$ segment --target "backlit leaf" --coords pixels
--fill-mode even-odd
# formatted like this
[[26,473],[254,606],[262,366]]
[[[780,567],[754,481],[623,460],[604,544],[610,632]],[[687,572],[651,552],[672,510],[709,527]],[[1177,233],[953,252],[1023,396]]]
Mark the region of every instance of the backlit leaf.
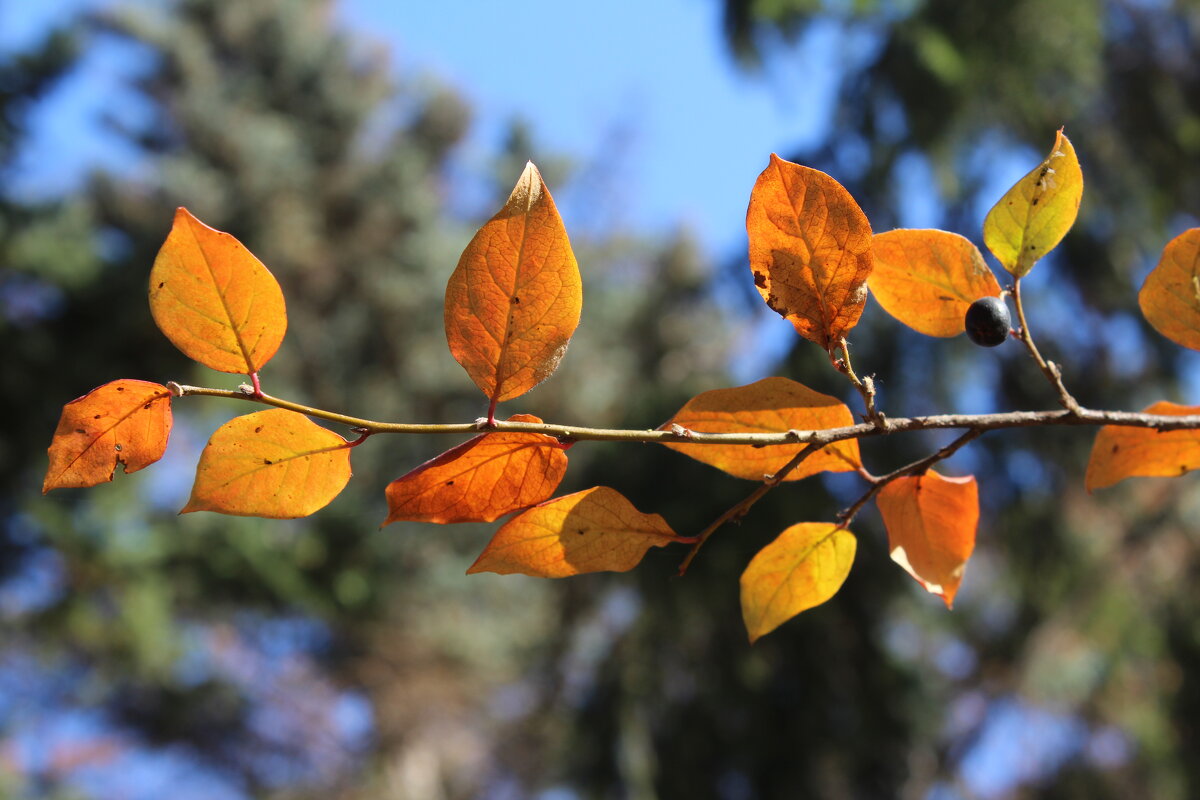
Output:
[[126,474],[142,469],[160,459],[165,449],[172,426],[171,393],[165,386],[138,380],[117,380],[104,385],[65,405],[49,449],[49,467],[44,479],[43,493],[59,488],[92,486],[112,480],[117,464],[122,464]]
[[[814,391],[794,381],[778,377],[770,377],[743,387],[706,391],[689,400],[661,429],[677,425],[697,432],[728,433],[785,432],[789,430],[814,430],[850,426],[856,423],[847,406],[834,397]],[[758,447],[750,445],[709,445],[666,443],[666,446],[736,477],[759,481],[779,470],[806,445],[793,444]],[[828,445],[808,457],[784,479],[797,480],[824,471],[841,472],[855,470],[861,465],[858,440],[850,439]]]
[[1058,244],[1074,223],[1082,197],[1083,177],[1073,146],[1060,129],[1049,155],[1042,163],[1016,183],[987,214],[983,230],[985,244],[1010,274],[1020,278],[1028,273],[1035,262],[1044,256]]
[[221,372],[250,374],[258,371],[276,352],[286,332],[287,320],[282,289],[266,267],[234,237],[204,225],[184,208],[178,208],[171,232],[158,253],[151,271],[149,295],[151,311],[158,327],[183,353],[199,363]]
[[1000,296],[1001,288],[976,246],[964,237],[947,231],[902,229],[875,235],[873,239],[874,268],[868,280],[868,287],[885,310],[903,323],[923,334],[941,337],[955,336],[964,332],[964,317],[970,304],[983,296]]
[[492,403],[518,397],[551,375],[556,368],[579,321],[582,304],[581,277],[565,229],[552,198],[534,164],[528,163],[505,206],[473,236],[448,282],[444,312],[447,337],[452,354]]
[[[1180,430],[1159,432],[1153,429],[1122,426],[1105,426],[1098,432],[1089,460],[1085,477],[1085,485],[1088,491],[1108,487],[1128,477],[1175,477],[1200,468],[1200,430]],[[1145,408],[1143,413],[1158,415],[1183,416],[1200,414],[1200,406],[1190,407],[1162,401]]]
[[743,618],[751,643],[803,611],[825,602],[835,594],[848,576],[856,551],[856,539],[849,531],[829,523],[799,523],[786,529],[771,543],[758,552],[741,576],[740,583]]
[[977,484],[973,476],[947,478],[931,470],[922,475],[901,477],[888,484],[878,493],[876,501],[887,530],[891,557],[928,591],[942,597],[947,607],[951,607],[967,562],[974,548],[979,515]]
[[1139,304],[1144,316],[1159,333],[1184,347],[1200,350],[1200,228],[1191,228],[1167,244],[1158,264],[1147,277],[1139,293]]
[[[497,432],[478,436],[441,454],[394,481],[385,489],[390,513],[383,525],[398,521],[424,521],[438,523],[489,522],[515,510],[537,504],[550,497],[561,481],[567,468],[567,455],[555,437],[540,434]],[[522,414],[511,417],[509,421],[541,423],[538,417]]]
[[747,212],[750,263],[756,286],[769,307],[791,322],[801,335],[830,351],[860,319],[866,297],[866,281],[872,267],[870,222],[846,189],[825,173],[789,162],[772,153],[768,167],[757,178]]
[[350,450],[345,439],[296,412],[280,409],[271,409],[235,418],[223,425],[213,434],[201,455],[190,500],[181,512],[212,511],[231,515],[276,518],[295,518],[309,515],[331,502],[343,490],[351,475]]
[[621,494],[610,488],[601,486],[550,500],[523,512],[510,520],[500,528],[468,572],[516,573],[554,578],[600,571],[626,571],[637,565],[650,547],[667,545],[679,539],[660,515],[641,513]]

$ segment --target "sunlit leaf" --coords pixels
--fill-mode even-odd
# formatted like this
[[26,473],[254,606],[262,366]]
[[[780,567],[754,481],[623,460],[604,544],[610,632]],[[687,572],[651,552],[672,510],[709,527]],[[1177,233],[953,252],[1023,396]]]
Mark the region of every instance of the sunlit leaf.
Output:
[[[1108,487],[1128,477],[1175,477],[1200,468],[1200,430],[1159,431],[1149,428],[1122,426],[1105,426],[1098,432],[1089,460],[1085,477],[1085,485],[1088,491]],[[1162,401],[1145,408],[1143,413],[1155,415],[1184,416],[1200,414],[1200,406],[1190,407]]]
[[[725,433],[758,433],[824,429],[851,426],[855,421],[848,407],[836,398],[812,390],[797,382],[773,376],[743,387],[706,391],[688,401],[661,429],[677,425],[698,432]],[[759,447],[748,445],[707,445],[667,443],[669,447],[736,477],[759,481],[776,472],[803,448],[804,443]],[[861,464],[858,441],[850,439],[829,445],[807,457],[785,480],[797,480],[824,471],[843,472],[857,469]]]
[[783,160],[772,153],[768,167],[758,176],[751,197],[747,214],[750,264],[756,286],[769,307],[790,321],[801,335],[830,351],[859,321],[866,298],[866,281],[872,267],[870,225],[864,213],[846,189],[825,173]]
[[969,304],[984,296],[1000,296],[1001,288],[976,246],[960,235],[940,230],[918,230],[902,229],[875,235],[873,239],[874,268],[868,280],[868,287],[885,310],[903,323],[923,334],[941,337],[955,336],[964,332],[964,317]]
[[[386,489],[389,513],[384,525],[399,521],[424,521],[444,524],[476,521],[489,522],[513,511],[537,504],[550,497],[561,481],[567,468],[567,455],[556,438],[542,434],[497,432],[478,436],[434,458],[394,481]],[[522,414],[511,417],[509,421],[541,423],[538,417]]]
[[799,523],[786,529],[771,543],[758,552],[741,576],[740,585],[743,618],[751,644],[801,612],[825,602],[835,594],[848,576],[856,551],[856,539],[849,531],[829,523]]
[[1184,347],[1200,350],[1200,228],[1192,228],[1178,236],[1167,244],[1158,264],[1147,277],[1139,293],[1138,299],[1143,315],[1159,333]]
[[117,464],[122,464],[126,474],[142,469],[160,459],[165,449],[172,426],[171,393],[165,386],[137,380],[117,380],[104,385],[65,405],[49,449],[49,466],[43,482],[43,493],[59,488],[92,486],[112,480]]
[[600,571],[626,571],[637,565],[650,547],[666,545],[680,540],[660,515],[641,513],[617,491],[601,486],[550,500],[518,514],[500,528],[468,572],[516,573],[555,578]]
[[905,476],[891,482],[878,493],[876,501],[887,530],[891,557],[928,591],[942,597],[947,607],[951,607],[967,562],[974,548],[979,515],[977,484],[973,476],[949,478],[929,470],[921,476]]
[[181,512],[213,511],[231,515],[276,518],[295,518],[309,515],[331,502],[343,489],[351,476],[350,449],[345,439],[313,422],[302,414],[282,409],[271,409],[235,418],[223,425],[213,434],[201,455],[190,500]]
[[1082,196],[1083,177],[1073,146],[1060,129],[1049,155],[1044,161],[1015,184],[988,213],[983,228],[985,244],[1010,274],[1020,278],[1028,273],[1034,263],[1055,247],[1074,224]]
[[204,225],[184,208],[178,208],[171,231],[157,255],[151,273],[149,289],[150,307],[157,326],[183,353],[199,363],[222,372],[251,374],[257,372],[276,352],[286,332],[287,320],[282,290],[267,268],[234,237]]
[[522,395],[554,372],[579,321],[582,304],[581,277],[563,223],[537,168],[529,162],[504,207],[477,232],[464,251],[448,283],[445,304],[445,324],[450,351],[492,403]]

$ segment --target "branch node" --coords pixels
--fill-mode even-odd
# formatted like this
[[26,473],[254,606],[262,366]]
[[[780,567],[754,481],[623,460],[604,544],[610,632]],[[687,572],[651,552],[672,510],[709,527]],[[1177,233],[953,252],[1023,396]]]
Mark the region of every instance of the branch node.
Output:
[[185,393],[182,385],[174,381],[167,381],[166,387],[173,397],[183,397]]
[[671,434],[677,437],[685,439],[689,439],[693,437],[693,431],[676,423],[672,423],[669,430]]

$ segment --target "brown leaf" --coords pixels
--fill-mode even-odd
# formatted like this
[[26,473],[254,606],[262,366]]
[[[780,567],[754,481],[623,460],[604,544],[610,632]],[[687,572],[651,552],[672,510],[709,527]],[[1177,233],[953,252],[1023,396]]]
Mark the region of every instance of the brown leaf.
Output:
[[[1085,486],[1089,492],[1110,486],[1128,477],[1175,477],[1200,467],[1200,430],[1182,430],[1158,432],[1154,429],[1123,426],[1104,426],[1098,433],[1089,460],[1085,477]],[[1185,416],[1200,414],[1200,406],[1190,407],[1162,401],[1145,408],[1143,413],[1158,415]]]
[[1159,333],[1180,345],[1200,351],[1200,228],[1193,228],[1184,232],[1167,244],[1159,262],[1147,277],[1139,293],[1138,299],[1143,315]]

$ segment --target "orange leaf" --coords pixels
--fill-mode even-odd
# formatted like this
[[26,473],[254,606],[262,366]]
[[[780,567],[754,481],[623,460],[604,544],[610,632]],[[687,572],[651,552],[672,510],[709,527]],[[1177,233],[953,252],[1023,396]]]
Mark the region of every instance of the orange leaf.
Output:
[[964,318],[969,305],[983,296],[1000,296],[1001,289],[976,246],[960,235],[944,231],[903,229],[875,235],[873,241],[874,269],[868,280],[869,289],[887,312],[918,332],[932,336],[949,337],[964,333]]
[[782,160],[772,153],[768,167],[757,178],[747,212],[750,263],[756,286],[769,307],[791,322],[801,335],[830,351],[858,321],[866,301],[866,280],[872,269],[871,230],[867,218],[848,191],[825,173]]
[[741,576],[740,582],[743,619],[752,643],[803,611],[825,602],[835,594],[848,576],[856,551],[856,539],[849,531],[829,523],[799,523],[786,529],[771,543],[758,552]]
[[201,455],[190,500],[180,513],[208,510],[231,515],[276,518],[295,518],[309,515],[331,502],[343,489],[351,476],[350,450],[345,439],[296,412],[280,409],[273,409],[233,418],[213,434]]
[[[772,377],[741,387],[706,391],[689,400],[677,414],[659,429],[666,429],[678,425],[697,432],[732,433],[784,432],[790,430],[816,430],[850,426],[856,423],[848,407],[835,398],[812,390],[799,383],[784,378]],[[748,445],[709,445],[666,443],[666,446],[736,477],[759,481],[779,470],[806,445],[794,444],[759,447]],[[851,439],[825,446],[807,458],[784,479],[794,481],[823,471],[840,472],[855,470],[861,465],[858,441]]]
[[178,208],[172,229],[158,254],[151,271],[149,297],[152,314],[158,327],[186,356],[215,370],[231,373],[255,374],[276,352],[285,334],[287,322],[282,290],[267,268],[234,237],[204,225],[184,208]]
[[87,487],[112,480],[117,464],[122,463],[126,474],[137,471],[159,460],[163,456],[172,426],[171,393],[165,386],[137,380],[117,380],[101,386],[65,405],[49,449],[49,467],[44,480],[43,493],[58,488]]
[[1200,228],[1191,228],[1167,244],[1158,264],[1147,277],[1139,293],[1138,301],[1144,316],[1159,333],[1184,347],[1200,350]]
[[[398,521],[424,521],[445,524],[463,522],[489,522],[515,510],[537,504],[550,497],[561,481],[567,468],[567,456],[556,438],[547,435],[528,433],[489,433],[474,438],[430,460],[389,484],[386,490],[389,514],[383,525]],[[511,417],[509,421],[541,423],[536,416],[520,414]]]
[[879,492],[876,501],[888,533],[890,556],[928,591],[942,597],[947,607],[951,607],[967,562],[974,548],[979,512],[977,484],[973,476],[947,478],[931,470],[922,475],[901,477],[888,484]]
[[515,573],[554,578],[599,571],[627,571],[637,565],[651,546],[662,546],[681,540],[658,514],[642,514],[616,490],[601,486],[550,500],[521,513],[503,525],[467,572]]
[[[1123,426],[1104,426],[1098,433],[1089,460],[1085,477],[1085,485],[1088,491],[1108,487],[1128,477],[1175,477],[1200,468],[1200,430],[1182,430],[1158,432],[1154,429]],[[1183,416],[1200,414],[1200,406],[1190,407],[1162,401],[1145,408],[1143,413],[1160,415]]]
[[556,368],[579,321],[582,304],[582,281],[562,220],[536,166],[528,162],[505,206],[479,230],[464,251],[447,285],[444,318],[451,353],[493,404],[519,396],[550,376]]

